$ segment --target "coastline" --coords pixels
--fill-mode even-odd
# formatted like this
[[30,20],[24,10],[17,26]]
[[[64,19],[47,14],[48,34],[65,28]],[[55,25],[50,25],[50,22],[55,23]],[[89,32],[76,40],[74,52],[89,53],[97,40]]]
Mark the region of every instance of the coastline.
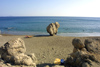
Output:
[[[59,36],[72,37],[96,37],[94,36],[99,37],[100,35],[100,33],[99,32],[87,33],[59,33],[58,31],[57,36]],[[49,37],[49,33],[45,32],[29,32],[17,31],[10,31],[6,32],[3,32],[0,34],[5,35],[48,35]]]

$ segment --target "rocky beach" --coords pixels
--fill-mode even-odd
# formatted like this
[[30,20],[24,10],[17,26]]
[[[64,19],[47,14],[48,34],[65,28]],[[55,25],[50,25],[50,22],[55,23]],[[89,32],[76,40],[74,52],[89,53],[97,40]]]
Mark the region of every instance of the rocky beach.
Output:
[[[87,39],[91,39],[95,40],[99,42],[100,41],[100,37],[68,37],[58,36],[54,36],[38,35],[32,35],[32,37],[30,38],[26,38],[25,39],[26,35],[3,35],[1,36],[0,37],[0,46],[2,46],[9,41],[17,38],[20,38],[25,42],[26,50],[25,54],[35,53],[33,54],[36,56],[37,60],[36,66],[39,67],[46,67],[50,66],[48,67],[53,67],[53,66],[58,67],[60,66],[54,66],[56,65],[54,64],[54,60],[57,58],[64,59],[66,62],[66,59],[71,55],[69,54],[73,53],[73,51],[74,47],[72,43],[73,39],[77,38],[78,40],[79,38],[84,45],[84,41]],[[4,62],[1,58],[0,62],[0,66],[3,67],[7,67],[5,66],[10,67],[34,67],[32,66],[29,65],[29,66],[21,64],[20,65],[16,65],[9,63]],[[97,47],[93,47],[98,50],[94,53],[93,51],[94,55],[96,52],[96,55],[98,60],[98,62],[100,58],[99,53],[98,54],[100,47],[99,49],[100,43],[97,44],[99,45],[97,49]],[[93,61],[91,62],[94,62],[92,66],[99,67],[99,63],[97,63]],[[96,43],[96,42],[94,43],[93,41],[94,46]],[[63,64],[61,67],[63,66],[64,67]]]

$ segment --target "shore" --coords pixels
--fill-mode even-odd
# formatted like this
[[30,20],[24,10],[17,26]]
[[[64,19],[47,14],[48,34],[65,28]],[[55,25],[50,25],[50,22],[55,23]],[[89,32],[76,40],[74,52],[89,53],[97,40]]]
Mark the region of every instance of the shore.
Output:
[[15,38],[20,38],[24,40],[26,48],[26,54],[33,53],[36,55],[38,62],[37,67],[43,67],[47,65],[53,66],[53,63],[56,58],[58,58],[66,60],[66,59],[69,55],[69,54],[73,52],[73,48],[72,41],[74,38],[78,38],[79,39],[84,43],[85,38],[86,39],[93,38],[95,39],[100,38],[100,37],[71,37],[57,36],[53,36],[39,35],[34,36],[36,35],[31,35],[34,37],[30,38],[25,38],[26,35],[6,35],[2,34],[4,35],[0,36],[0,46],[4,45],[6,42]]

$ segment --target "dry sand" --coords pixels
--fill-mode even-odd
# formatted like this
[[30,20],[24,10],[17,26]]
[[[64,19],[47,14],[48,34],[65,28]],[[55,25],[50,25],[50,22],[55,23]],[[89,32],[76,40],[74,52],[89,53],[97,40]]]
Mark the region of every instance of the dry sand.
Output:
[[38,62],[37,67],[45,67],[43,66],[48,65],[53,66],[54,64],[53,63],[56,58],[64,59],[65,60],[68,56],[71,52],[72,54],[73,48],[72,43],[72,39],[77,38],[81,39],[81,40],[83,43],[85,39],[90,38],[100,38],[98,37],[70,37],[56,36],[42,36],[44,35],[41,36],[37,35],[39,36],[34,36],[31,38],[25,38],[25,35],[20,35],[22,36],[16,35],[11,35],[13,36],[9,35],[8,36],[2,35],[4,36],[0,36],[0,46],[4,45],[6,42],[15,38],[22,38],[24,41],[26,46],[27,52],[26,50],[26,54],[30,53],[34,53],[36,56],[38,60]]

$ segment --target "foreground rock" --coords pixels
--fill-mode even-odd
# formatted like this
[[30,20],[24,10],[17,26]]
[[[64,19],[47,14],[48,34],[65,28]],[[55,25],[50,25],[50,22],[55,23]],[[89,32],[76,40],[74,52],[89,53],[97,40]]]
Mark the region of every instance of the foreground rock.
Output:
[[99,47],[100,43],[95,40],[91,40],[87,39],[85,40],[84,44],[80,41],[82,40],[77,39],[73,39],[72,43],[74,47],[73,51],[74,52],[70,54],[70,55],[65,62],[65,66],[79,67],[91,67],[92,66],[93,67],[93,63],[99,63],[100,61],[100,59],[99,61],[97,55],[99,55],[100,56],[99,52],[100,46]]
[[26,65],[30,66],[30,65],[34,67],[36,67],[36,64],[37,60],[34,54],[34,53],[28,55],[24,54],[26,51],[26,49],[25,44],[23,40],[19,38],[13,40],[11,40],[4,44],[5,45],[1,47],[2,51],[3,51],[1,55],[1,57],[5,62],[13,64],[22,65]]
[[84,43],[86,48],[89,52],[99,53],[100,55],[100,44],[99,46],[100,42],[100,41],[90,39],[86,39]]
[[47,26],[47,32],[52,36],[56,35],[58,31],[58,29],[60,26],[61,25],[57,22],[53,23],[52,23]]

